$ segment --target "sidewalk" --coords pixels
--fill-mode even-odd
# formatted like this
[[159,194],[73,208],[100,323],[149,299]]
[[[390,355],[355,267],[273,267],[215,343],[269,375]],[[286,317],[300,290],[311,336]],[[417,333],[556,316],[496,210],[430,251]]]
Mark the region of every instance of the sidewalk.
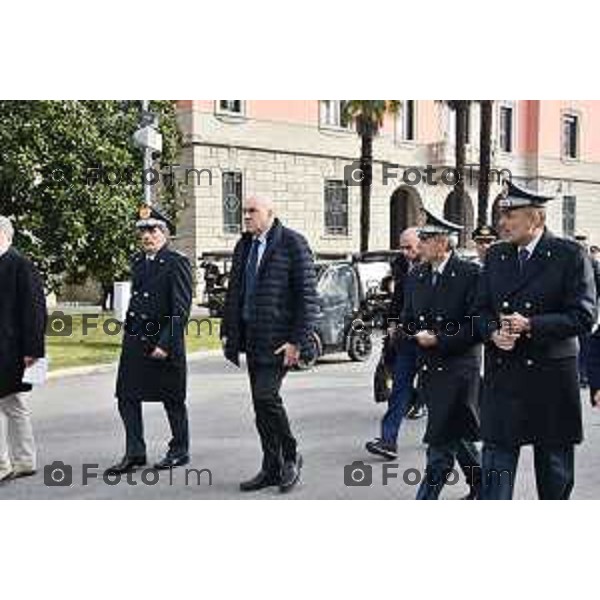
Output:
[[[48,380],[72,376],[77,376],[102,373],[116,370],[119,361],[97,364],[59,369],[48,373]],[[187,354],[187,361],[196,361],[210,357],[222,356],[222,350],[203,350]]]

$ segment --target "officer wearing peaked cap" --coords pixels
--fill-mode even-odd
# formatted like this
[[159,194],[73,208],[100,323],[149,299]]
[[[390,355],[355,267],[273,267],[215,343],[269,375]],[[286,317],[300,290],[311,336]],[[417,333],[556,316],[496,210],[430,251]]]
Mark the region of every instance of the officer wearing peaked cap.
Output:
[[407,285],[402,320],[404,332],[413,336],[418,347],[419,391],[428,407],[428,420],[424,440],[427,445],[427,474],[418,491],[417,499],[438,499],[456,459],[461,467],[471,488],[469,498],[474,499],[478,496],[479,455],[473,442],[479,439],[478,399],[480,379],[481,345],[471,326],[470,317],[480,269],[476,264],[459,258],[453,250],[456,236],[463,228],[427,212],[427,222],[419,229],[421,265],[413,270]]
[[511,499],[520,450],[523,445],[533,445],[537,488],[540,499],[568,499],[574,485],[574,445],[582,440],[581,408],[577,375],[578,336],[590,330],[595,320],[595,288],[591,265],[583,250],[576,242],[556,237],[545,228],[545,205],[551,198],[509,183],[498,201],[504,241],[496,243],[488,250],[479,286],[476,310],[478,327],[486,343],[486,360],[481,410],[483,447],[482,468],[482,499]]
[[483,224],[473,230],[472,239],[474,243],[480,264],[483,264],[487,251],[492,244],[498,240],[499,236],[496,230],[488,225]]
[[142,251],[133,257],[131,269],[132,277],[132,294],[127,313],[116,388],[119,412],[124,424],[126,436],[126,451],[122,460],[107,471],[122,474],[146,463],[146,447],[143,433],[142,402],[162,402],[168,418],[172,435],[166,456],[154,465],[158,469],[175,467],[189,462],[188,420],[186,406],[186,357],[184,335],[192,300],[192,275],[189,259],[169,247],[169,234],[175,230],[169,219],[154,207],[142,206],[136,226],[139,233]]

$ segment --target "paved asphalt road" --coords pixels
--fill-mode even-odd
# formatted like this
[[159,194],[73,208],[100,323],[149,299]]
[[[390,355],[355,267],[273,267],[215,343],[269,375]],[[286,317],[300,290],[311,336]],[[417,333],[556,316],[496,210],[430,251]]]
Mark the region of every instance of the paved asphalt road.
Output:
[[[212,485],[205,471],[198,486],[193,476],[186,486],[184,469],[174,469],[171,481],[164,471],[156,485],[143,485],[141,471],[131,477],[138,485],[128,485],[125,480],[111,487],[102,481],[102,470],[120,458],[123,445],[122,429],[113,397],[114,371],[53,379],[33,396],[32,403],[39,454],[39,471],[34,477],[0,485],[0,498],[25,499],[277,499],[282,497],[275,487],[245,495],[238,491],[239,480],[254,475],[259,466],[260,456],[245,372],[228,365],[219,357],[211,356],[190,363],[189,403],[192,440],[192,462],[189,468],[211,469]],[[320,364],[313,372],[289,374],[284,385],[284,396],[305,463],[301,485],[285,498],[292,499],[413,499],[417,488],[402,482],[402,473],[407,469],[424,469],[424,448],[421,442],[424,422],[405,421],[399,442],[398,479],[391,479],[387,486],[382,485],[382,462],[364,452],[364,442],[376,434],[383,408],[372,401],[371,384],[374,361],[363,364],[350,363],[343,355]],[[573,498],[600,498],[600,411],[592,411],[585,393],[584,402],[586,441],[578,448],[576,485]],[[161,405],[144,405],[149,460],[157,459],[163,453],[169,433]],[[44,483],[44,466],[58,460],[73,466],[73,484],[69,487],[47,487]],[[524,449],[515,493],[517,498],[535,498],[531,451]],[[361,460],[371,466],[373,483],[368,487],[347,487],[344,483],[344,465]],[[97,464],[99,477],[82,486],[82,467],[84,463]],[[459,498],[467,491],[464,481],[444,490],[443,498]],[[146,480],[151,481],[153,472],[147,471]]]

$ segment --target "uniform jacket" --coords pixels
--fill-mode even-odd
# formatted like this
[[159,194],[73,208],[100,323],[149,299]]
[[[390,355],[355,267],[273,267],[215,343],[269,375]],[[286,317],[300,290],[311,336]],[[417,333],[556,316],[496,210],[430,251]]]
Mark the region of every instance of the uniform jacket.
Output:
[[[185,328],[190,314],[192,297],[192,274],[189,261],[184,255],[165,246],[158,252],[153,260],[148,260],[143,252],[135,255],[132,262],[132,295],[128,309],[117,381],[116,395],[121,398],[143,401],[184,401],[186,393],[186,369]],[[150,358],[150,354],[157,345],[168,353],[167,359]]]
[[22,382],[24,367],[23,357],[28,356],[39,358],[45,355],[44,335],[46,324],[46,306],[43,286],[40,276],[30,262],[15,249],[11,247],[0,258],[0,398],[18,392],[31,390],[31,386]]
[[[516,246],[505,242],[497,243],[488,250],[479,288],[477,303],[478,323],[482,337],[486,340],[486,362],[482,406],[482,433],[484,440],[511,446],[532,443],[565,444],[581,441],[582,435],[580,397],[577,369],[578,336],[590,331],[596,317],[596,294],[592,267],[582,248],[574,242],[556,237],[546,230],[521,272],[519,268]],[[521,336],[512,352],[500,350],[491,341],[491,334],[499,325],[499,314],[517,312],[531,319],[531,332]]]
[[411,335],[422,329],[431,329],[437,333],[438,344],[429,350],[418,347],[419,381],[419,390],[428,406],[429,416],[424,441],[431,444],[439,444],[464,439],[475,440],[479,438],[478,398],[481,355],[481,345],[479,333],[472,325],[473,306],[476,294],[479,272],[479,267],[458,257],[453,253],[436,285],[432,285],[432,271],[430,265],[421,265],[412,272],[407,287],[402,322],[403,329]]

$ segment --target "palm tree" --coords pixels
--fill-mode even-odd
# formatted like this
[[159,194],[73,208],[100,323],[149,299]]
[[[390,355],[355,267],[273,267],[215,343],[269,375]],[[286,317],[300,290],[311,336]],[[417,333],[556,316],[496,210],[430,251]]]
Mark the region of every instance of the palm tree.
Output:
[[360,252],[368,252],[370,231],[370,207],[372,176],[373,148],[373,140],[382,127],[386,114],[397,114],[400,107],[400,100],[347,100],[343,106],[343,112],[345,117],[355,122],[357,132],[361,140],[361,150],[360,163],[363,176],[361,182],[360,234]]
[[[471,100],[448,100],[444,101],[447,105],[455,114],[455,138],[454,142],[455,148],[455,165],[457,180],[454,187],[452,201],[453,211],[452,219],[458,219],[460,223],[465,224],[466,219],[465,200],[465,186],[464,175],[466,162],[467,124],[471,102]],[[466,241],[466,230],[462,230],[460,237],[460,244],[464,245]]]
[[479,170],[478,193],[478,217],[477,222],[478,226],[485,225],[487,221],[489,189],[489,180],[491,161],[492,112],[493,112],[493,100],[480,100],[480,125]]

